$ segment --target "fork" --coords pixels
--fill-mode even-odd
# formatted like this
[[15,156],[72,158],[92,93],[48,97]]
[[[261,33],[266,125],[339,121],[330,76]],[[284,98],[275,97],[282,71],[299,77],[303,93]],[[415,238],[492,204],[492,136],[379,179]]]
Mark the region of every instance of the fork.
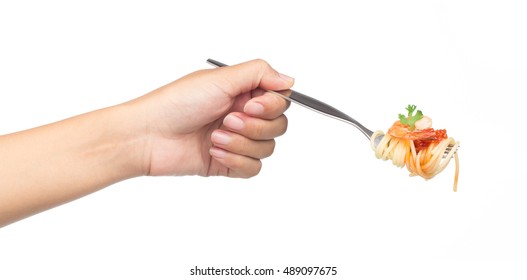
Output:
[[[342,121],[351,125],[358,129],[361,132],[371,141],[372,140],[373,132],[357,121],[348,115],[333,107],[321,101],[291,89],[278,91],[266,90],[265,91],[275,94],[289,101],[297,104],[316,112],[329,117]],[[228,65],[209,58],[206,62],[217,67],[223,67]],[[379,144],[383,137],[381,134],[373,140],[376,147]],[[445,151],[445,157],[450,152],[454,145],[449,145]]]

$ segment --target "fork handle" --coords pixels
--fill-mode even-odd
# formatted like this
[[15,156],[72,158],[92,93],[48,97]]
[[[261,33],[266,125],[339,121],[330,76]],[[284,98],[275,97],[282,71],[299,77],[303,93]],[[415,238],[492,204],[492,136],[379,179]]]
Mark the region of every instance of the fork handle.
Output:
[[369,140],[374,133],[368,129],[354,119],[348,115],[337,109],[332,106],[325,103],[312,97],[306,95],[294,90],[285,90],[281,91],[275,92],[282,97],[290,101],[309,109],[326,116],[345,122],[354,126],[360,130]]
[[[289,90],[276,91],[266,90],[267,91],[275,94],[287,100],[297,104],[314,111],[323,115],[328,116],[355,126],[358,129],[370,140],[373,132],[365,127],[354,119],[346,114],[335,108],[323,102],[311,97],[294,90],[289,89]],[[223,67],[228,65],[212,59],[208,59],[207,62],[215,66],[219,67]]]

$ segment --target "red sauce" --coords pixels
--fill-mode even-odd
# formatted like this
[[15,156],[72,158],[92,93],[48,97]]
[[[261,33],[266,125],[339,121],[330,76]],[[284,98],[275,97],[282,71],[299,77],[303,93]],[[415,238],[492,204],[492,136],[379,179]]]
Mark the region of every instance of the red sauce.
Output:
[[414,144],[417,153],[422,150],[428,148],[433,142],[437,143],[443,140],[448,138],[447,134],[445,129],[438,129],[440,130],[435,130],[435,135],[431,138],[424,140],[414,140]]

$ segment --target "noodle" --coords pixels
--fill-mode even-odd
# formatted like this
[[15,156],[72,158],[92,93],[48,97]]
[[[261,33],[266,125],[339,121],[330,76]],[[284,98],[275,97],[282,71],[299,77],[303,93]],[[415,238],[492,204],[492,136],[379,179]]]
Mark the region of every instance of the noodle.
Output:
[[[443,171],[454,156],[456,166],[455,171],[453,191],[456,192],[459,172],[459,160],[456,152],[459,145],[453,138],[444,139],[438,142],[433,142],[428,146],[417,152],[415,145],[413,140],[409,140],[404,138],[394,137],[381,131],[375,131],[372,136],[370,145],[375,152],[376,157],[385,161],[390,159],[395,166],[402,167],[406,166],[411,176],[421,176],[427,180],[432,178]],[[451,149],[445,157],[443,156],[449,145],[453,145]],[[378,145],[375,145],[375,140],[378,136],[382,138]]]

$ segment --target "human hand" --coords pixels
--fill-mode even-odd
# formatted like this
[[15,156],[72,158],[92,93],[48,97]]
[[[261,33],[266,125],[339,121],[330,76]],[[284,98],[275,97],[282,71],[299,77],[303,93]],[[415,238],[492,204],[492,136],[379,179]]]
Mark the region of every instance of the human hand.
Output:
[[262,166],[261,159],[271,155],[275,146],[275,138],[286,132],[287,120],[283,114],[289,105],[284,99],[263,90],[281,90],[290,88],[295,83],[293,79],[276,71],[263,60],[255,60],[233,66],[197,71],[158,89],[129,103],[140,108],[134,112],[142,112],[140,122],[145,136],[143,171],[149,175],[198,175],[205,176],[218,175],[247,178],[258,174]]
[[37,213],[83,196],[120,181],[142,175],[218,175],[247,178],[256,175],[261,169],[261,159],[272,154],[275,143],[274,138],[284,133],[287,127],[287,119],[283,114],[289,104],[284,99],[260,89],[275,90],[289,89],[293,84],[293,79],[278,73],[261,59],[233,66],[195,72],[139,98],[119,105],[90,112],[50,124],[19,132],[0,136],[0,157],[5,164],[0,170],[0,227]]

